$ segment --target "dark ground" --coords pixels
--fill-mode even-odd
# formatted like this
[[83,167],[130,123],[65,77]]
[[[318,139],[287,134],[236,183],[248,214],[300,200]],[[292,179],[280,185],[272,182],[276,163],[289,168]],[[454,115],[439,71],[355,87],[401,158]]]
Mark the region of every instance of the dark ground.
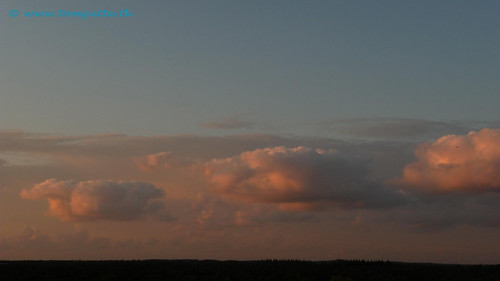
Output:
[[215,280],[219,281],[234,280],[247,280],[251,281],[268,280],[278,281],[284,280],[365,281],[381,280],[385,281],[400,280],[431,281],[436,280],[459,281],[463,280],[472,281],[500,280],[500,265],[455,265],[404,263],[377,261],[346,261],[340,260],[319,262],[287,260],[240,261],[156,260],[145,260],[143,261],[0,261],[0,280],[28,280],[33,281],[54,280],[145,280]]

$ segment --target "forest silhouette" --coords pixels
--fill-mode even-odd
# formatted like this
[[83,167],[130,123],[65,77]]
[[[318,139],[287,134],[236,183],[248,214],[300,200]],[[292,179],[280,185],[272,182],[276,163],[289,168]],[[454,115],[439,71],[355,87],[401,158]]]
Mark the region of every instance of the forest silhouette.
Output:
[[432,281],[437,280],[472,281],[476,280],[481,281],[500,280],[500,265],[462,265],[418,263],[408,263],[385,261],[345,260],[325,261],[277,260],[242,261],[189,260],[130,260],[126,261],[0,261],[0,280],[51,280],[55,281],[72,280],[176,280],[195,281],[199,280],[228,281],[290,280],[299,281],[395,281],[399,280]]

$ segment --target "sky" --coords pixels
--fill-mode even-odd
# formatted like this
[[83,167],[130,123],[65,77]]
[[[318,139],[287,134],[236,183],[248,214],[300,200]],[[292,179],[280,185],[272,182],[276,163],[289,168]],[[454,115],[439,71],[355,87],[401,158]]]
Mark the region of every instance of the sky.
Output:
[[[500,79],[500,2],[494,1],[180,1],[0,1],[0,259],[297,259],[321,260],[342,259],[364,259],[451,263],[500,263],[500,203]],[[128,16],[82,16],[87,12],[128,10]]]

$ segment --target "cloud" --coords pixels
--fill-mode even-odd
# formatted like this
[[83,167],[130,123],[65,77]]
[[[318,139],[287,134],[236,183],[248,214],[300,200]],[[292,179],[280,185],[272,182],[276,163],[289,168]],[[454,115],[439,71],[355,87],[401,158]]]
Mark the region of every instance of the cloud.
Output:
[[172,157],[172,153],[170,152],[161,152],[159,153],[151,154],[145,157],[136,159],[136,162],[139,168],[143,170],[148,171],[160,168],[171,168],[172,166],[171,161]]
[[154,239],[144,240],[129,239],[127,240],[120,240],[110,237],[92,237],[86,229],[79,229],[68,233],[60,234],[47,233],[34,226],[25,226],[20,232],[14,235],[0,237],[0,259],[12,259],[16,260],[37,259],[55,260],[66,259],[122,259],[150,258],[152,254],[161,251],[158,246],[158,241]]
[[160,152],[171,152],[182,157],[186,157],[210,159],[214,157],[226,157],[242,151],[266,146],[287,145],[299,145],[315,143],[339,143],[334,140],[290,138],[267,134],[243,134],[228,136],[201,136],[193,135],[167,136],[163,135],[142,137],[138,136],[130,136],[113,134],[99,135],[65,136],[29,133],[20,131],[0,131],[0,153],[8,152],[29,154],[34,157],[43,156],[58,160],[66,160],[70,158],[90,158],[98,160],[109,158],[122,158],[139,157]]
[[281,146],[244,152],[237,156],[220,159],[215,159],[205,164],[205,173],[215,191],[239,199],[252,202],[258,202],[279,203],[286,207],[293,209],[314,209],[321,208],[326,205],[348,208],[385,207],[399,204],[400,196],[391,190],[387,189],[368,179],[368,167],[365,159],[350,155],[346,155],[333,150],[314,149],[302,146],[291,148]]
[[208,122],[200,123],[200,127],[204,128],[215,129],[223,130],[242,129],[252,129],[256,126],[252,123],[247,121],[240,120],[236,118],[223,118],[219,120],[212,122]]
[[420,119],[398,118],[354,118],[352,119],[345,119],[328,122],[323,122],[320,126],[330,131],[338,132],[345,135],[360,137],[364,137],[380,139],[426,139],[438,137],[444,134],[454,134],[467,132],[472,124],[468,125],[456,122],[448,122],[424,120]]
[[79,182],[51,179],[45,181],[35,185],[30,189],[24,189],[20,194],[22,198],[34,200],[47,199],[50,207],[49,213],[54,216],[66,221],[84,221],[107,220],[133,220],[144,216],[148,214],[157,213],[162,210],[163,205],[156,199],[160,199],[165,195],[163,191],[150,184],[142,182],[128,182],[95,180]]
[[434,142],[420,144],[415,151],[417,161],[409,164],[404,168],[403,175],[400,179],[393,181],[393,183],[429,191],[473,191],[477,192],[494,191],[500,191],[500,129],[486,129],[477,132],[472,131],[466,135],[448,135],[440,138]]
[[175,156],[170,152],[160,152],[158,153],[150,154],[144,157],[135,157],[134,159],[136,164],[141,170],[146,171],[150,171],[170,169],[185,168],[195,164],[199,160],[186,157],[179,157]]
[[252,204],[249,208],[237,210],[234,214],[234,221],[237,226],[247,226],[262,225],[268,223],[288,223],[286,222],[295,223],[309,221],[316,221],[318,213],[304,212],[296,212],[296,209],[292,209],[289,211],[285,211],[281,209],[272,208],[267,205]]

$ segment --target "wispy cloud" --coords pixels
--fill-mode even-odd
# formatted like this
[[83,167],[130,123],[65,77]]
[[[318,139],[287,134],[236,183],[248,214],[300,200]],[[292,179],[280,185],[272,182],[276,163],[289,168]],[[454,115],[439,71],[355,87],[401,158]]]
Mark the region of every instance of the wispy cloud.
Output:
[[262,130],[277,129],[273,127],[273,126],[266,122],[260,121],[252,121],[243,119],[236,117],[225,117],[214,121],[210,121],[199,123],[199,126],[202,128],[220,130]]
[[251,122],[242,120],[235,118],[222,118],[222,119],[215,121],[209,122],[205,122],[198,124],[203,128],[215,129],[224,130],[245,129],[251,129],[255,128],[256,124]]
[[433,138],[448,134],[458,134],[466,132],[474,128],[471,124],[466,124],[458,122],[451,122],[433,121],[420,119],[398,118],[356,118],[352,119],[344,119],[318,123],[318,126],[324,130],[335,132],[345,135],[363,138],[390,139],[425,140]]

